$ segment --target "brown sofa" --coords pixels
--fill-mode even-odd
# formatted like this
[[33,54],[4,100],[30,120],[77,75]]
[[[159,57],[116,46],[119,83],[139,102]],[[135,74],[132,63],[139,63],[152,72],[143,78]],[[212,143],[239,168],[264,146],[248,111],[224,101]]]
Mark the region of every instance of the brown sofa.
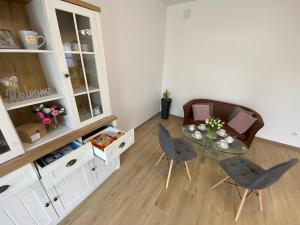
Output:
[[218,101],[206,99],[195,99],[188,102],[183,106],[184,114],[184,118],[183,125],[194,124],[198,125],[199,124],[204,122],[202,121],[195,121],[193,120],[193,116],[192,105],[194,104],[209,103],[213,103],[213,116],[219,118],[226,123],[229,116],[234,108],[235,107],[237,106],[246,110],[254,113],[254,117],[258,119],[257,120],[250,128],[246,133],[242,134],[237,133],[236,131],[231,128],[226,124],[224,125],[224,129],[226,130],[229,135],[234,136],[238,139],[245,143],[249,148],[256,134],[264,125],[264,123],[262,117],[255,111],[246,107],[234,104]]

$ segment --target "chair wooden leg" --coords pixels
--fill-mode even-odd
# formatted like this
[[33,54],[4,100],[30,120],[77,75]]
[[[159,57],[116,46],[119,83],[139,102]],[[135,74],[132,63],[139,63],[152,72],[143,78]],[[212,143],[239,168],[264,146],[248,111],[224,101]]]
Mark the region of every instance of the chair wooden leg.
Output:
[[244,204],[248,193],[249,191],[249,189],[246,189],[245,191],[242,199],[238,210],[235,218],[235,221],[239,220],[238,219]]
[[168,174],[167,180],[165,188],[167,189],[168,187],[170,178],[173,165],[173,160],[171,160],[171,161]]
[[263,211],[263,205],[262,194],[262,190],[260,190],[258,191],[259,195],[259,200],[260,206],[260,210]]
[[191,178],[188,166],[186,161],[184,162],[185,164],[186,170],[189,178],[191,181]]
[[166,153],[162,153],[162,154],[158,160],[155,164],[156,167],[160,162],[161,161],[165,154]]
[[229,179],[230,179],[230,176],[228,176],[226,177],[215,184],[211,187],[213,189],[220,185]]

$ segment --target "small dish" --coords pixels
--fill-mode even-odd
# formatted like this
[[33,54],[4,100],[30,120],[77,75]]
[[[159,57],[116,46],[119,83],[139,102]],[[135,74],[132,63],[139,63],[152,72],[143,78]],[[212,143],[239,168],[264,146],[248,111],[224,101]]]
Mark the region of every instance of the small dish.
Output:
[[222,134],[218,132],[217,131],[217,135],[223,138],[227,137],[228,136],[227,133],[223,134]]
[[228,144],[232,144],[234,142],[234,138],[231,136],[227,136],[225,140],[226,140]]
[[221,143],[219,142],[217,142],[217,147],[221,148],[222,149],[228,149],[229,146],[228,145],[226,146],[221,145]]
[[202,136],[201,136],[197,138],[193,132],[192,136],[194,139],[201,140],[202,138]]
[[198,129],[201,131],[207,131],[207,128],[200,125],[199,124]]

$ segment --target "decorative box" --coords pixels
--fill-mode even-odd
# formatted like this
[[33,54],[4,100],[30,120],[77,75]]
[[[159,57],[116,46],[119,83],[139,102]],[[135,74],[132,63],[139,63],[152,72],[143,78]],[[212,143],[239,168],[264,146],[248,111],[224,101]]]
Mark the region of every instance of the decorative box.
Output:
[[27,143],[32,143],[47,135],[47,131],[43,124],[37,123],[27,123],[16,127],[16,129],[22,142]]

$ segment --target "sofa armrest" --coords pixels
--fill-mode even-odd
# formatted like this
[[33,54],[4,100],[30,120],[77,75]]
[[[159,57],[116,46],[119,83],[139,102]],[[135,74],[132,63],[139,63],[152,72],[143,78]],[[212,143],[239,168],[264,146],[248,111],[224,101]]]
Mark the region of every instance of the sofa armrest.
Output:
[[248,147],[249,148],[252,142],[255,137],[256,133],[264,126],[264,123],[261,117],[259,116],[260,117],[247,132],[246,135],[246,139],[245,137],[244,142]]
[[183,106],[184,114],[183,125],[188,125],[189,123],[189,119],[192,118],[193,114],[192,113],[192,104],[193,103],[189,102],[187,103]]

